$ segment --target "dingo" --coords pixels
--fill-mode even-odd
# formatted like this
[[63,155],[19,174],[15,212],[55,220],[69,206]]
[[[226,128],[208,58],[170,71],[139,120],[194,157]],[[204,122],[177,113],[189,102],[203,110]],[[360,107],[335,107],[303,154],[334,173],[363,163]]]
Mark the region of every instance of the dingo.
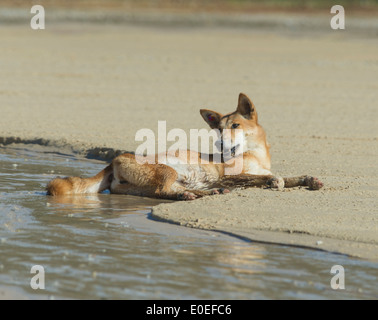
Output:
[[[166,154],[167,162],[154,164],[148,163],[141,164],[134,154],[123,154],[114,159],[111,164],[95,176],[90,178],[71,177],[54,179],[47,185],[47,193],[54,196],[98,193],[110,188],[111,193],[135,195],[178,200],[192,200],[203,196],[230,192],[223,188],[243,187],[259,187],[264,186],[280,189],[284,187],[307,186],[311,189],[316,190],[322,188],[323,183],[316,178],[307,176],[288,178],[282,178],[273,176],[270,170],[271,164],[269,149],[264,129],[259,125],[256,109],[252,102],[246,95],[240,93],[236,111],[225,115],[205,109],[200,110],[201,115],[211,128],[219,130],[219,140],[215,144],[221,153],[227,152],[232,154],[232,160],[239,159],[240,171],[236,174],[227,174],[228,170],[236,162],[222,160],[215,163],[213,155],[207,155],[210,160],[206,163],[202,163],[203,154],[188,150],[184,152],[186,159],[180,159],[176,153],[175,155],[179,161],[172,164],[168,160],[172,155]],[[189,158],[195,158],[199,161],[193,164],[185,162]],[[158,159],[158,155],[154,156]]]

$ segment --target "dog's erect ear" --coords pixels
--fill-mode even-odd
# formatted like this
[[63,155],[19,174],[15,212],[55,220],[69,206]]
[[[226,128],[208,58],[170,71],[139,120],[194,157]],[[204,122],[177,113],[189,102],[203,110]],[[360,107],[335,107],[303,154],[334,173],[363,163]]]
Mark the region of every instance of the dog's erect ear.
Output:
[[249,98],[248,96],[242,93],[240,93],[238,103],[237,112],[245,118],[251,120],[249,119],[256,118],[257,115],[256,110],[256,109],[253,103]]
[[220,119],[222,118],[222,114],[221,114],[217,112],[205,109],[201,109],[200,112],[203,118],[209,125],[212,129],[218,128],[219,126]]

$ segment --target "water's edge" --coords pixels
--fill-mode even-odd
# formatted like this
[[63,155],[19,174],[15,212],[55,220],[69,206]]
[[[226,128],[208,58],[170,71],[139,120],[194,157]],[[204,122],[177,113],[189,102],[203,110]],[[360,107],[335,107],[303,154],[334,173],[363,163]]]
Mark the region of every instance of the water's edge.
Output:
[[[283,232],[259,230],[251,230],[252,233],[244,233],[239,230],[234,231],[230,230],[214,229],[201,229],[206,231],[218,232],[241,239],[258,243],[290,246],[294,247],[327,252],[335,254],[339,254],[355,258],[376,262],[376,259],[372,259],[370,255],[364,255],[364,251],[362,251],[350,241],[326,238],[318,237],[305,234],[290,234]],[[70,144],[66,139],[56,140],[52,140],[41,138],[34,138],[28,139],[17,137],[0,137],[0,146],[19,148],[26,150],[70,156],[77,158],[79,160],[95,160],[108,163],[112,161],[115,157],[124,153],[135,153],[130,151],[104,147],[88,147],[85,143]],[[149,218],[161,222],[192,228],[196,228],[195,226],[170,219],[165,219],[162,215],[156,214],[153,207]],[[373,250],[377,250],[376,246],[366,244],[366,249]],[[320,242],[323,247],[318,247]]]

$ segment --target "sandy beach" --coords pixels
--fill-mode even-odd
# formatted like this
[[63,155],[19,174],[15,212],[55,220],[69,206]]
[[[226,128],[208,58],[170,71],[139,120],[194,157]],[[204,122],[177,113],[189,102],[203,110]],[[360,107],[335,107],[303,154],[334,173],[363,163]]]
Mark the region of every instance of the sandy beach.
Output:
[[110,24],[50,22],[45,30],[35,31],[26,24],[1,24],[0,29],[1,46],[0,55],[0,144],[6,145],[19,142],[48,147],[54,151],[72,153],[78,156],[109,160],[122,151],[134,151],[140,143],[134,140],[138,129],[148,128],[156,132],[159,119],[167,121],[167,129],[182,128],[187,132],[191,129],[208,128],[198,112],[201,107],[225,113],[235,110],[239,92],[246,92],[254,102],[271,145],[272,171],[281,176],[313,175],[319,177],[326,186],[319,191],[310,191],[305,188],[288,189],[281,192],[261,189],[238,190],[226,195],[209,197],[193,201],[162,204],[153,208],[153,215],[157,219],[191,227],[226,232],[257,241],[312,247],[378,261],[378,103],[378,41],[367,24],[366,35],[360,30],[358,34],[319,26],[320,32],[257,27],[246,28],[227,26],[176,27],[136,26],[129,24]]

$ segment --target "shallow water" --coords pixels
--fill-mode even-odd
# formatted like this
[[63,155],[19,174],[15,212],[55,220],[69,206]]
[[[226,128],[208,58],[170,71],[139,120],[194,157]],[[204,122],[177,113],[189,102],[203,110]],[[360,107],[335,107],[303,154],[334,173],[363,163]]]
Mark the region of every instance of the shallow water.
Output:
[[[0,148],[0,290],[16,292],[13,296],[35,299],[46,298],[107,299],[302,299],[378,299],[378,264],[325,252],[292,247],[253,243],[222,234],[185,228],[154,221],[149,218],[150,207],[162,201],[136,197],[106,194],[84,197],[53,198],[45,195],[44,188],[47,182],[57,175],[93,175],[104,168],[104,163],[77,159],[71,156],[32,151],[20,148]],[[345,290],[332,290],[329,282],[333,276],[330,272],[332,265],[342,265],[345,270]],[[30,272],[32,265],[42,265],[45,271],[45,289],[33,290],[29,284],[33,276]]]

